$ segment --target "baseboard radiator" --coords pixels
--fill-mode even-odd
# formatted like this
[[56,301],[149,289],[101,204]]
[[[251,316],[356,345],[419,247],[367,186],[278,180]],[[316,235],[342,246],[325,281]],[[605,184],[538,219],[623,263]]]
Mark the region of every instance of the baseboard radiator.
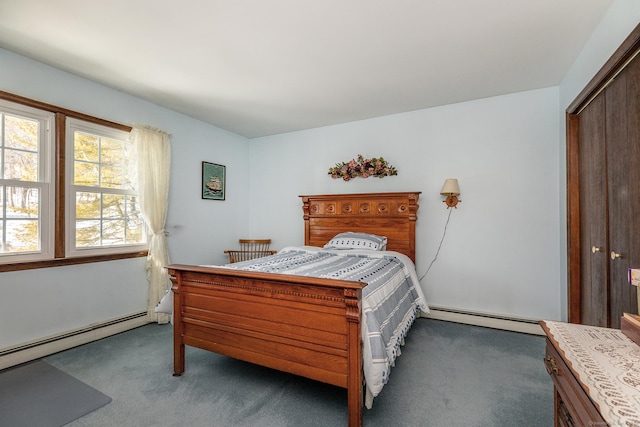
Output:
[[505,330],[538,335],[545,335],[537,320],[532,319],[509,317],[486,313],[461,310],[444,307],[430,306],[431,312],[425,317],[441,320]]
[[149,323],[146,312],[141,312],[103,322],[92,324],[83,328],[70,331],[16,346],[0,350],[0,370],[6,368],[24,363],[84,344],[142,326]]
[[[94,324],[86,327],[31,342],[0,350],[0,370],[17,365],[113,335],[148,324],[147,312],[141,312],[103,322]],[[426,317],[434,319],[532,334],[539,335],[545,335],[536,320],[530,319],[508,317],[479,312],[475,312],[435,306],[430,306],[431,312]]]

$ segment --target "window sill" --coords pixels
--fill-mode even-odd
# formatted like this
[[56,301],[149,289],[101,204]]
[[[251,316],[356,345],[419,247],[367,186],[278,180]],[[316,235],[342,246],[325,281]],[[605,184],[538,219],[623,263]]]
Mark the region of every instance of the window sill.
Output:
[[117,260],[142,257],[146,257],[149,251],[138,251],[138,252],[104,255],[89,256],[70,258],[62,258],[50,260],[4,264],[0,264],[0,272],[16,271],[64,266]]

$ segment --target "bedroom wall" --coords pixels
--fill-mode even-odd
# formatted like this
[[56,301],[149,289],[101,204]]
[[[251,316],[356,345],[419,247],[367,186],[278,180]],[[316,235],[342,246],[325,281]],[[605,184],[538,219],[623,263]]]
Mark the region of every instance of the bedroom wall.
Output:
[[[559,175],[558,147],[559,143],[558,88],[548,88],[373,119],[255,139],[250,143],[251,201],[260,208],[251,210],[251,232],[256,237],[271,237],[276,248],[303,243],[303,226],[301,205],[298,195],[311,194],[387,191],[422,191],[417,226],[417,267],[419,275],[423,275],[436,253],[449,213],[439,193],[445,178],[459,178],[462,203],[453,211],[442,248],[428,275],[421,282],[429,303],[436,306],[523,318],[542,319],[561,319],[559,294],[561,258],[558,245]],[[399,169],[398,177],[356,179],[348,182],[330,179],[326,170],[335,163],[351,159],[357,155],[382,156]]]
[[[565,109],[640,21],[640,3],[636,0],[615,0],[596,30],[558,87],[335,126],[251,140],[251,195],[263,208],[252,212],[252,231],[254,235],[270,235],[277,247],[301,243],[303,235],[298,195],[311,193],[422,190],[419,213],[417,260],[418,272],[422,275],[434,257],[446,220],[447,211],[442,209],[438,192],[445,178],[457,177],[460,181],[463,202],[453,214],[441,252],[422,285],[432,305],[510,316],[567,320]],[[385,157],[401,170],[398,177],[358,180],[346,183],[332,180],[323,174],[333,163],[350,159],[359,153]],[[267,201],[274,197],[278,200],[274,205]],[[468,207],[470,200],[478,206]]]
[[[249,184],[247,167],[248,149],[247,139],[98,84],[44,65],[0,48],[0,90],[10,92],[125,124],[143,123],[171,132],[172,156],[170,203],[167,225],[171,261],[178,263],[211,263],[223,248],[237,241],[238,235],[242,234],[249,219],[246,213],[250,204],[247,196]],[[0,350],[5,348],[146,310],[147,300],[147,286],[144,257],[127,260],[14,272],[0,273]],[[201,200],[200,184],[202,160],[227,165],[227,198],[225,202]]]
[[[559,87],[526,92],[300,132],[249,140],[101,85],[0,49],[0,89],[123,123],[146,123],[172,133],[172,181],[167,229],[171,262],[197,264],[225,262],[222,250],[235,245],[238,237],[272,237],[275,248],[302,243],[302,214],[298,194],[422,190],[418,227],[418,271],[421,276],[435,255],[448,215],[439,192],[445,178],[459,178],[463,202],[454,210],[440,254],[422,285],[432,305],[529,318],[566,319],[564,109],[640,20],[640,3],[635,0],[615,0],[610,10]],[[128,260],[0,274],[0,349],[144,310],[146,299],[145,259]],[[397,177],[344,182],[326,177],[327,168],[360,154],[385,157],[400,170]],[[225,202],[201,200],[198,186],[203,160],[227,165],[227,198]]]
[[[566,131],[565,114],[567,108],[633,30],[640,22],[640,3],[636,0],[615,0],[559,85],[559,98],[560,134],[559,157],[560,174],[559,189],[560,200],[559,221],[561,229],[559,245],[561,255],[567,254],[566,236],[566,144],[565,135]],[[563,320],[567,318],[567,287],[563,285],[560,289],[560,296]],[[561,265],[560,280],[566,282],[567,273],[566,256]]]

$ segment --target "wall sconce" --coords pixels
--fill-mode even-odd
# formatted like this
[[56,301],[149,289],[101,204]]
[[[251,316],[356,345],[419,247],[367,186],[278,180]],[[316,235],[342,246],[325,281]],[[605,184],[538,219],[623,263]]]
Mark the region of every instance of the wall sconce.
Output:
[[452,207],[456,207],[456,205],[462,200],[458,200],[457,196],[460,195],[459,185],[457,179],[446,179],[442,188],[440,194],[448,197],[442,202],[446,203],[448,209]]

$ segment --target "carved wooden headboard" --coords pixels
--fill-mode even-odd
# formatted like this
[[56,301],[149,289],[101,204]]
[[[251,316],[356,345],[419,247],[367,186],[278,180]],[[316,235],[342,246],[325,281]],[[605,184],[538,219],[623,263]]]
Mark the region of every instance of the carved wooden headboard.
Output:
[[349,231],[362,232],[385,236],[388,240],[387,249],[405,254],[415,262],[415,224],[417,219],[418,201],[420,192],[394,192],[386,193],[340,194],[302,196],[305,228],[305,245],[322,246],[338,233]]

